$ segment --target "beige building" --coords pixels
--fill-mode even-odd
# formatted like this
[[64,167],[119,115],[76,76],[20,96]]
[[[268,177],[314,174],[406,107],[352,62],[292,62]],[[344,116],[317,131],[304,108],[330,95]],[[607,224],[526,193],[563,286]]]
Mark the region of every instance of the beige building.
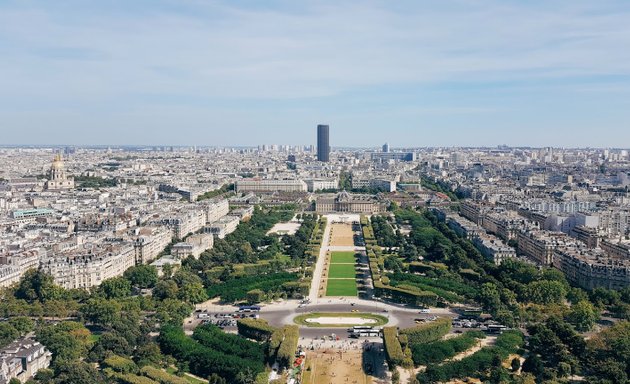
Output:
[[98,286],[105,280],[122,275],[127,269],[135,265],[136,255],[134,243],[122,243],[120,244],[89,244],[78,250],[63,254],[57,254],[43,259],[40,266],[41,270],[53,276],[56,284],[67,289],[88,289]]
[[40,369],[45,369],[49,367],[51,361],[52,355],[42,344],[31,339],[24,339],[15,341],[0,351],[0,384],[5,384],[14,378],[24,383],[33,378]]
[[161,252],[171,243],[173,236],[173,232],[165,227],[143,227],[138,230],[138,235],[134,244],[136,252],[136,264],[146,264],[156,259]]
[[599,287],[618,290],[630,286],[630,260],[611,257],[601,249],[574,248],[569,248],[559,249],[554,252],[553,265],[564,273],[569,281],[585,289],[593,289]]
[[171,250],[171,254],[176,258],[180,259],[184,259],[188,257],[188,256],[192,256],[197,259],[203,252],[213,247],[213,240],[214,236],[211,234],[207,234],[196,234],[188,237],[185,242],[181,242],[174,245]]
[[565,234],[561,233],[541,230],[523,230],[518,233],[517,242],[518,240],[518,253],[527,257],[532,260],[544,265],[552,265],[554,252],[558,247],[576,246],[576,242]]
[[222,239],[229,234],[235,231],[241,219],[237,216],[233,216],[229,215],[223,217],[217,221],[205,227],[204,230],[205,233],[210,233],[216,236],[220,239]]
[[303,180],[291,179],[286,180],[274,179],[245,179],[236,181],[236,191],[239,192],[307,192],[307,185]]
[[221,199],[223,200],[211,201],[204,201],[201,205],[206,215],[206,223],[211,223],[216,221],[225,216],[229,213],[229,203],[227,199]]
[[336,195],[328,195],[317,198],[315,202],[315,209],[317,213],[323,213],[342,212],[355,213],[374,214],[382,211],[383,208],[376,198],[370,195],[351,194],[345,191],[343,191]]

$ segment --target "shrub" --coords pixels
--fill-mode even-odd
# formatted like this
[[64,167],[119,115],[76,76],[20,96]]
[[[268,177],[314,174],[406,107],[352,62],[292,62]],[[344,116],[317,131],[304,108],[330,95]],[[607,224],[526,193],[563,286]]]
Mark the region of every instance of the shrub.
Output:
[[136,364],[131,360],[117,355],[113,355],[103,360],[103,367],[110,368],[114,371],[122,373],[128,373],[137,372],[138,368]]
[[266,320],[262,319],[258,319],[244,318],[237,321],[238,332],[241,336],[259,341],[268,341],[273,333],[276,329],[268,324]]
[[141,369],[141,373],[146,376],[162,384],[190,384],[187,380],[174,375],[168,373],[160,369],[150,366],[146,366]]
[[448,333],[451,329],[451,318],[441,318],[436,321],[419,325],[415,327],[402,330],[401,333],[407,335],[411,345],[425,343],[429,343],[438,340]]
[[[443,361],[469,349],[475,345],[480,337],[479,336],[480,332],[472,331],[459,336],[445,340],[436,341],[428,343],[413,344],[411,347],[413,355],[413,360],[416,365],[426,365]],[[480,336],[484,337],[483,332]]]
[[500,360],[505,360],[511,353],[515,353],[524,343],[522,334],[517,331],[507,331],[499,336],[495,345],[491,347],[486,347],[481,349],[475,353],[461,360],[446,363],[438,366],[434,365],[429,366],[425,372],[418,375],[418,379],[422,382],[431,382],[429,383],[448,381],[454,378],[477,377],[482,376],[488,369],[492,367],[495,361]]
[[296,325],[289,325],[284,327],[283,326],[284,334],[284,338],[281,343],[276,354],[276,358],[280,366],[287,369],[293,361],[297,347],[299,339],[299,327]]
[[383,333],[384,345],[388,362],[391,366],[401,365],[403,362],[405,357],[399,340],[398,339],[398,332],[396,327],[383,327]]

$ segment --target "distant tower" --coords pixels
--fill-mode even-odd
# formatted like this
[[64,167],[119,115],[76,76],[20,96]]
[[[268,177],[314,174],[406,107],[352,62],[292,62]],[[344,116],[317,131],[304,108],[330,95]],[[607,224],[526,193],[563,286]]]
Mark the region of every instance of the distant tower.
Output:
[[49,179],[46,184],[46,189],[50,190],[54,190],[73,189],[75,185],[73,177],[68,178],[65,171],[63,162],[61,157],[58,153],[54,159],[52,163],[51,168],[49,175]]
[[387,153],[391,152],[390,151],[390,148],[388,143],[385,143],[382,147],[382,152]]
[[317,157],[318,161],[327,162],[329,161],[330,146],[329,139],[329,125],[317,125]]

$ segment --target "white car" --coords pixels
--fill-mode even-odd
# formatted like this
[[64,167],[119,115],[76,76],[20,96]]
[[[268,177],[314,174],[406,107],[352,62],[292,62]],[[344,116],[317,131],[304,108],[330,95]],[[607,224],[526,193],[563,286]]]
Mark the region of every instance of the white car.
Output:
[[424,309],[421,309],[419,313],[430,313],[430,310],[426,308],[422,308]]

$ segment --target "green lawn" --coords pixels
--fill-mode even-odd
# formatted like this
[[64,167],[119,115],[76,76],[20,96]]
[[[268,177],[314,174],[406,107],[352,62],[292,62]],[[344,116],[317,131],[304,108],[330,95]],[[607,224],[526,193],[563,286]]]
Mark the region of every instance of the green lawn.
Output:
[[355,257],[355,253],[353,252],[332,252],[331,255],[331,263],[350,263],[354,264],[356,262]]
[[[337,312],[333,313],[312,313],[299,315],[293,319],[296,324],[311,327],[334,327],[347,328],[353,325],[348,323],[342,324],[321,324],[317,322],[305,321],[308,319],[313,319],[330,317],[337,318],[341,317],[343,318],[372,319],[377,322],[369,325],[376,326],[382,326],[388,323],[388,318],[380,315],[369,313],[346,313],[348,312],[340,313]],[[362,321],[358,321],[358,325],[362,323]]]
[[357,296],[357,288],[356,283],[354,279],[328,279],[327,282],[326,292],[326,296]]
[[356,272],[354,264],[330,264],[329,269],[328,278],[345,278],[354,279],[356,275]]

